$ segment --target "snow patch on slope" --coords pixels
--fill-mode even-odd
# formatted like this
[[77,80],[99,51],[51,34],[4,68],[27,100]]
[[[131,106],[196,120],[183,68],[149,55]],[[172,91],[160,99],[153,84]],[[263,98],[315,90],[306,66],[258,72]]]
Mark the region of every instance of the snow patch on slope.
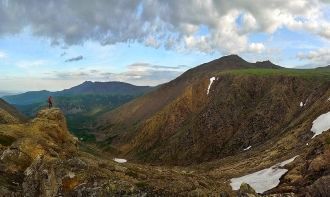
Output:
[[208,96],[212,83],[215,82],[213,81],[217,79],[215,77],[211,77],[210,80],[210,82],[207,90],[207,94]]
[[283,168],[286,164],[291,163],[297,156],[295,156],[295,157],[272,166],[269,168],[264,169],[244,176],[236,178],[232,178],[230,184],[233,190],[237,190],[241,187],[239,186],[243,183],[246,183],[250,185],[257,193],[262,193],[275,187],[280,183],[280,180],[281,176],[285,174],[288,170]]
[[248,150],[253,146],[248,146],[247,148],[243,149],[244,151]]
[[113,160],[118,163],[125,163],[128,161],[126,159],[114,158]]
[[318,118],[313,121],[313,124],[311,130],[314,134],[315,135],[311,138],[317,137],[316,136],[321,134],[325,131],[329,130],[330,128],[330,112],[323,114],[318,117]]

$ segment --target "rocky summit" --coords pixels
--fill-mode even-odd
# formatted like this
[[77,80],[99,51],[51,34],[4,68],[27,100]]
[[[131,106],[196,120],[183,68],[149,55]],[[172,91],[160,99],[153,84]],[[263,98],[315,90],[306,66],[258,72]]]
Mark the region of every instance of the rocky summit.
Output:
[[188,71],[169,83],[164,84],[116,109],[104,112],[97,117],[90,132],[98,136],[97,141],[87,142],[74,136],[68,128],[65,115],[60,108],[42,109],[29,121],[13,107],[4,101],[0,102],[0,195],[6,196],[224,196],[328,196],[330,181],[330,71],[326,69],[312,69],[306,70],[286,69],[268,62],[249,63],[237,56],[227,56],[202,65]]

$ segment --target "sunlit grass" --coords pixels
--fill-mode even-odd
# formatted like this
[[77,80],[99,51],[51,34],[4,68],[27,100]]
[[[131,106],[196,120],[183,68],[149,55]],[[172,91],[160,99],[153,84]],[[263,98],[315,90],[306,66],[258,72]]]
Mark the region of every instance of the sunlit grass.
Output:
[[251,68],[247,69],[239,69],[224,71],[219,74],[227,74],[244,75],[265,76],[286,76],[299,77],[315,79],[324,80],[330,80],[330,68],[310,69],[287,69],[289,68],[277,69],[257,68]]

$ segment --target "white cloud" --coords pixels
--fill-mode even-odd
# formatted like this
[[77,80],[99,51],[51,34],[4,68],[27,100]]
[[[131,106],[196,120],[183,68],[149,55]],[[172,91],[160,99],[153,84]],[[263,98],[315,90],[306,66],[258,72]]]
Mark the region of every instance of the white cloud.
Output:
[[204,52],[208,52],[212,51],[212,48],[210,44],[209,43],[209,39],[211,38],[204,36],[184,36],[184,44],[187,50],[188,49],[197,49]]
[[82,81],[86,80],[99,81],[123,81],[134,84],[139,85],[156,85],[167,82],[175,78],[184,72],[189,67],[183,65],[175,66],[168,66],[154,65],[146,63],[134,63],[126,66],[126,70],[122,72],[118,73],[107,71],[103,69],[94,69],[84,68],[71,70],[61,71],[56,71],[44,73],[44,80],[72,81]]
[[315,67],[318,66],[325,66],[330,65],[330,48],[321,48],[316,50],[315,50],[307,52],[308,53],[298,53],[297,58],[299,58],[301,60],[307,60],[311,66]]
[[[198,0],[169,0],[165,1],[157,0],[140,0],[132,1],[100,0],[96,1],[84,0],[73,0],[69,1],[61,0],[56,1],[46,0],[42,1],[36,0],[24,1],[13,0],[9,1],[0,1],[0,36],[19,32],[28,26],[35,36],[49,37],[53,43],[64,43],[69,45],[80,44],[88,40],[97,41],[104,45],[125,42],[138,42],[156,48],[163,46],[168,49],[182,49],[197,50],[207,52],[219,51],[225,54],[234,53],[255,52],[259,53],[266,47],[264,43],[256,44],[252,43],[249,38],[252,33],[263,32],[271,34],[282,28],[287,28],[293,31],[305,31],[330,40],[330,23],[325,13],[325,7],[329,7],[329,1],[323,0],[252,0],[248,1],[234,0],[208,0],[204,1]],[[241,24],[236,23],[241,18]],[[208,30],[203,32],[203,28]]]
[[251,13],[247,12],[248,13],[244,13],[242,17],[243,17],[242,24],[242,28],[241,32],[244,33],[248,33],[252,31],[254,31],[258,28],[258,24],[255,18]]
[[259,53],[263,52],[265,49],[265,48],[264,44],[260,43],[251,43],[248,48],[248,50],[252,52]]
[[152,36],[148,36],[150,37],[146,38],[145,43],[146,46],[148,46],[156,48],[160,47],[160,45],[155,37]]

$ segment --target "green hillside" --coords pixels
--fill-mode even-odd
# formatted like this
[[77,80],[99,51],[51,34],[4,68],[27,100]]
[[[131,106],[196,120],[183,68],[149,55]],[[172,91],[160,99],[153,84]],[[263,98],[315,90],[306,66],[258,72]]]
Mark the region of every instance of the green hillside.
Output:
[[[94,94],[84,94],[82,95],[75,95],[57,96],[53,97],[54,106],[60,108],[65,114],[67,118],[69,130],[75,134],[78,137],[86,141],[93,140],[95,139],[93,135],[89,133],[89,129],[93,126],[92,124],[94,121],[95,117],[105,111],[109,111],[123,104],[128,102],[137,97],[137,95],[128,95]],[[47,107],[47,102],[41,102],[28,105],[15,105],[20,111],[30,117],[34,117],[38,111],[42,109]]]
[[292,69],[284,68],[280,69],[262,68],[253,68],[243,69],[229,70],[220,72],[220,74],[227,74],[229,73],[237,75],[245,75],[266,76],[286,76],[299,77],[320,80],[330,80],[330,68],[326,67],[327,68],[307,69]]

